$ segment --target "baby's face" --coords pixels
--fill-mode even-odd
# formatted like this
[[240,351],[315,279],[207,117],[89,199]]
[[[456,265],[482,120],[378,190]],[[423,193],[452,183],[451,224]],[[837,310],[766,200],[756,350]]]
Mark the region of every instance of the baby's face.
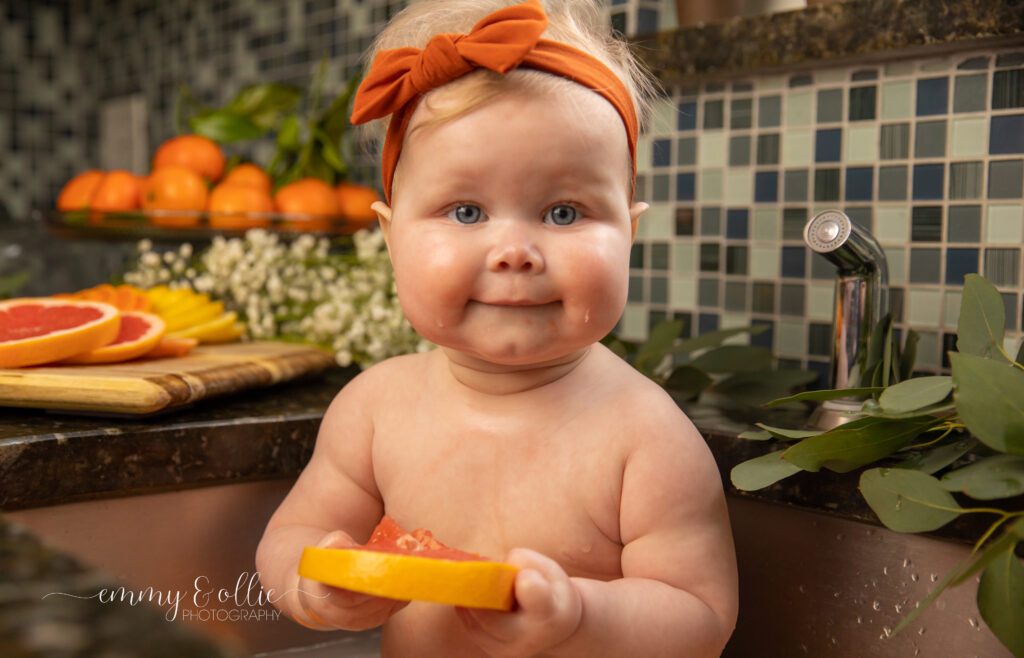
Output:
[[626,302],[629,255],[635,219],[646,205],[630,206],[628,147],[622,121],[609,103],[587,89],[540,95],[510,92],[451,121],[414,129],[430,111],[420,105],[407,134],[394,187],[391,219],[384,222],[401,304],[412,326],[426,339],[469,356],[502,365],[540,364],[573,354],[603,337],[614,327]]

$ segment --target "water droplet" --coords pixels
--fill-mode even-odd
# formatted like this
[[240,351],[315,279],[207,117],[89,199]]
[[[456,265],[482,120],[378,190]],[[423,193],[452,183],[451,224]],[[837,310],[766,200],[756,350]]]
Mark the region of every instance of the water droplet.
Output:
[[830,639],[832,645],[838,646],[838,641],[836,637],[832,636]]
[[856,623],[858,624],[862,624],[863,620],[862,616],[859,616],[859,614],[856,618]]
[[918,635],[922,636],[925,634],[926,630],[926,628],[924,627],[920,627],[917,632],[918,632]]
[[839,541],[843,540],[844,536],[842,533],[837,533],[836,536],[836,540]]
[[883,634],[880,639],[884,639],[890,637],[892,633],[892,631],[891,627],[885,626],[884,626],[882,630],[883,630]]
[[590,308],[585,309],[584,319],[584,323],[589,323],[590,317]]
[[798,586],[798,591],[803,594],[804,593],[806,593],[806,587],[802,584]]
[[882,571],[883,575],[888,575],[888,568],[889,567],[885,566]]
[[872,609],[876,611],[879,611],[881,606],[880,605],[879,601],[875,600],[872,604]]
[[833,597],[837,599],[840,597],[840,592],[837,591],[833,593]]
[[934,573],[930,574],[930,581],[934,583],[935,582],[938,580],[938,575]]
[[968,621],[969,625],[973,628],[977,630],[979,629],[979,624],[977,620],[972,617],[968,619]]
[[911,576],[911,580],[914,582],[918,582],[919,580],[919,576],[917,573],[913,573]]
[[898,614],[902,612],[903,605],[899,604],[895,604],[894,607],[896,613]]
[[898,512],[901,509],[902,505],[902,497],[898,497],[895,504],[895,508]]
[[904,568],[908,567],[910,563],[909,559],[905,558],[904,559],[902,565]]
[[914,655],[914,656],[918,656],[920,653],[920,649],[916,647],[915,646]]

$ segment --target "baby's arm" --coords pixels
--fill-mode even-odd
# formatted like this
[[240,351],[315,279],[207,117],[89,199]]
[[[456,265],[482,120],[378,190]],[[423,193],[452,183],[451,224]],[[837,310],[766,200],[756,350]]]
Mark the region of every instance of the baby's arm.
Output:
[[[734,627],[737,613],[737,579],[734,549],[719,472],[704,441],[692,424],[677,409],[665,411],[661,422],[644,423],[648,435],[639,439],[624,468],[620,506],[621,560],[623,578],[607,582],[583,578],[567,578],[557,564],[531,551],[515,550],[508,558],[524,569],[515,583],[519,609],[511,614],[486,611],[459,611],[465,625],[478,644],[494,656],[529,655],[538,651],[554,656],[676,656],[699,658],[719,656]],[[525,601],[520,595],[521,586],[531,591]]]
[[302,624],[314,628],[341,628],[359,630],[379,625],[406,603],[363,595],[299,578],[297,569],[304,546],[343,547],[365,542],[383,514],[383,505],[373,477],[371,453],[373,431],[372,412],[374,374],[371,369],[352,380],[335,398],[323,418],[312,457],[293,487],[271,518],[257,549],[256,564],[264,588],[276,606]]

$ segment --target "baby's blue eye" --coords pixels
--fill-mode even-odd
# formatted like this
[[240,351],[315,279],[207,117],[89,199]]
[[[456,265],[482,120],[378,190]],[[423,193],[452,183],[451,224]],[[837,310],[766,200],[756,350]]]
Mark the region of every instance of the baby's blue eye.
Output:
[[561,226],[572,224],[577,218],[577,210],[573,206],[562,204],[551,207],[545,215],[544,221]]
[[448,212],[448,217],[462,224],[475,224],[483,218],[482,211],[478,206],[472,205],[462,205]]

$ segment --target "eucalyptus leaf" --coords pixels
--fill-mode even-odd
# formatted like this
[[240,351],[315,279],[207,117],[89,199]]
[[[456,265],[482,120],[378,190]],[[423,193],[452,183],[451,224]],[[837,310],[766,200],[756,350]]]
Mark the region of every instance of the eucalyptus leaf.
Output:
[[300,127],[299,118],[295,115],[288,115],[282,122],[277,134],[276,141],[279,148],[291,151],[297,151],[300,147],[299,133]]
[[757,335],[769,329],[769,325],[759,325],[727,329],[722,329],[703,333],[698,336],[679,342],[671,351],[677,354],[687,354],[702,349],[719,346],[727,339],[742,334]]
[[960,491],[975,499],[982,500],[989,500],[1012,497],[1024,493],[1024,456],[1010,455],[994,455],[947,473],[941,480],[942,487],[950,491]]
[[216,110],[198,115],[189,119],[189,125],[193,132],[206,137],[218,143],[227,143],[254,139],[260,137],[263,131],[247,117],[227,110]]
[[328,135],[321,130],[317,130],[316,135],[320,144],[320,154],[325,162],[339,174],[343,176],[346,172],[347,168],[341,158],[340,153],[334,143],[332,143]]
[[730,475],[733,485],[739,490],[750,491],[763,488],[803,470],[782,458],[782,451],[775,451],[741,463],[735,466],[731,471]]
[[904,349],[901,355],[899,368],[900,376],[900,380],[906,380],[912,377],[916,362],[917,348],[920,338],[919,334],[912,329],[909,329],[905,338]]
[[799,370],[767,370],[758,372],[736,373],[718,382],[713,386],[715,390],[737,401],[754,406],[762,405],[767,401],[791,394],[794,388],[804,385],[817,379],[817,373]]
[[658,323],[650,330],[648,339],[640,346],[634,365],[640,372],[650,375],[653,370],[670,351],[674,342],[682,330],[684,324],[682,320],[664,321]]
[[682,401],[687,401],[696,399],[702,391],[712,383],[712,379],[704,372],[687,364],[676,368],[664,383],[664,386],[674,399]]
[[953,352],[950,356],[956,406],[961,419],[971,432],[987,445],[997,450],[1014,454],[1024,454],[1024,370],[1012,365],[1003,358],[989,359],[962,353]]
[[888,386],[893,382],[892,377],[893,355],[893,350],[892,321],[886,322],[886,327],[882,358],[882,364],[878,371],[881,376],[876,385],[884,386]]
[[939,404],[929,406],[900,413],[888,412],[881,407],[876,401],[870,399],[865,401],[862,407],[861,412],[866,415],[876,416],[897,419],[902,419],[925,415],[931,415],[939,417],[948,415],[956,409],[955,405],[952,400],[948,400]]
[[767,425],[763,423],[756,423],[756,425],[773,436],[776,439],[784,441],[799,440],[818,435],[823,432],[820,430],[801,430],[780,428]]
[[771,351],[763,347],[732,345],[725,345],[705,352],[691,361],[689,365],[709,373],[746,372],[765,370],[771,366],[772,358]]
[[1024,626],[1021,622],[1024,618],[1024,566],[1011,548],[1000,554],[983,572],[977,591],[977,605],[982,617],[995,636],[1016,656],[1024,656]]
[[1015,362],[1021,365],[1024,365],[1024,341],[1023,339],[1019,347]]
[[850,382],[860,386],[874,386],[879,385],[876,381],[879,369],[882,363],[883,351],[889,349],[885,342],[888,327],[891,323],[891,316],[887,314],[873,327],[867,342],[863,366],[860,370],[861,374],[859,378]]
[[948,466],[978,445],[977,439],[965,438],[945,444],[939,445],[917,453],[896,464],[896,468],[910,469],[932,474]]
[[957,348],[960,353],[984,357],[986,356],[999,358],[1005,329],[1005,307],[1000,293],[990,282],[976,274],[967,274],[964,279],[964,284],[958,326]]
[[888,413],[900,414],[913,411],[936,404],[944,400],[952,392],[952,378],[948,376],[925,376],[906,380],[888,387],[881,394],[878,401],[884,411]]
[[762,441],[769,440],[773,438],[770,432],[763,430],[748,430],[741,432],[737,438],[756,441]]
[[[962,583],[989,565],[1001,554],[1007,550],[1012,550],[1018,542],[1024,541],[1024,519],[1018,519],[1015,523],[1011,524],[996,541],[989,543],[981,553],[974,557],[973,553],[968,558],[969,563],[963,563],[955,569],[950,584],[954,586]],[[969,561],[973,558],[973,562]]]
[[938,421],[928,415],[906,419],[890,419],[882,417],[865,417],[846,423],[816,436],[805,439],[787,449],[784,458],[806,470],[815,472],[824,467],[840,473],[848,472],[883,458],[908,445],[926,429]]
[[942,487],[937,479],[920,471],[890,468],[871,468],[861,474],[859,488],[866,501],[882,522],[892,530],[911,533],[931,531],[941,527],[959,516],[962,510],[951,494]]
[[824,401],[837,399],[847,397],[854,397],[868,395],[885,390],[883,387],[863,387],[861,388],[835,389],[830,389],[801,392],[784,398],[780,398],[767,403],[764,406],[770,407],[797,401]]

